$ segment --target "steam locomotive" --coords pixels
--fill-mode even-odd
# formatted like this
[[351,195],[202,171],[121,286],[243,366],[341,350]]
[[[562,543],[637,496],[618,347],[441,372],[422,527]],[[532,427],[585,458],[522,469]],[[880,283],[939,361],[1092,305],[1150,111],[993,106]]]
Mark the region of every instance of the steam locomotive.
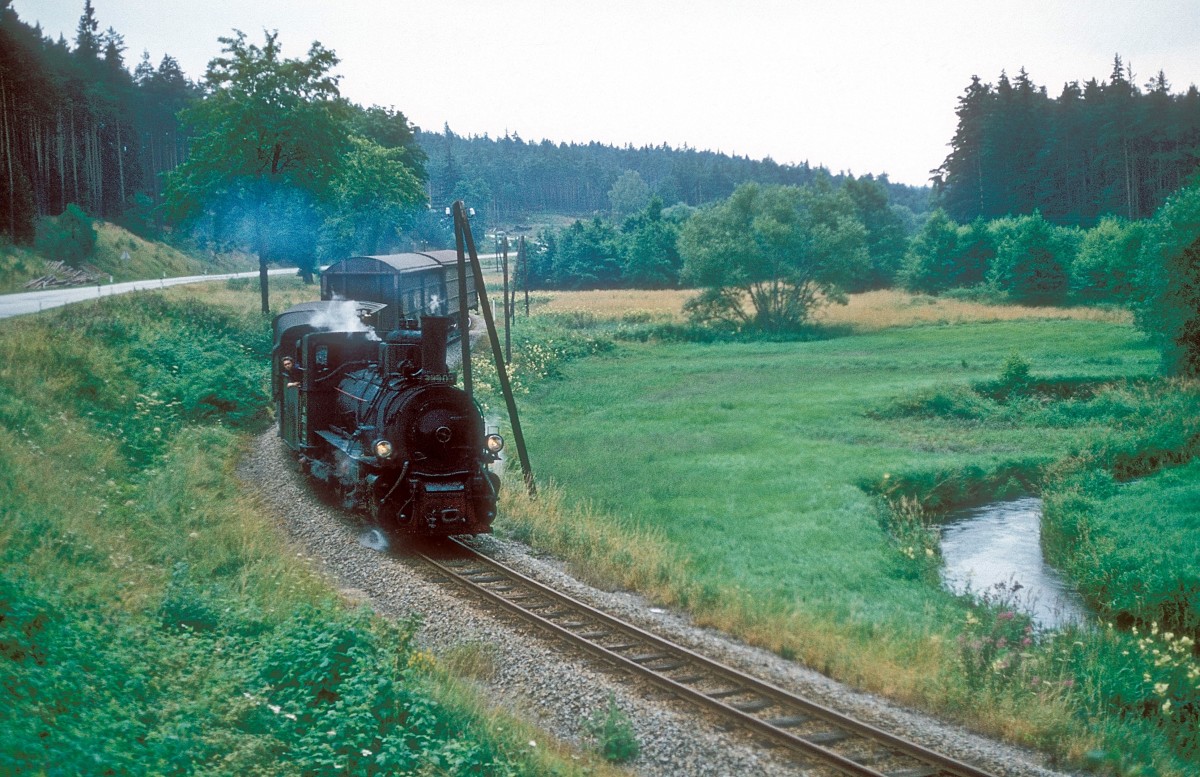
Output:
[[382,339],[364,320],[386,307],[383,303],[327,300],[294,306],[275,318],[272,372],[279,433],[312,478],[339,491],[350,505],[363,509],[379,525],[404,534],[439,535],[489,533],[496,514],[499,478],[488,466],[498,460],[504,441],[498,434],[487,434],[480,411],[470,396],[455,385],[455,376],[447,366],[447,343],[451,317],[432,315],[400,320]]

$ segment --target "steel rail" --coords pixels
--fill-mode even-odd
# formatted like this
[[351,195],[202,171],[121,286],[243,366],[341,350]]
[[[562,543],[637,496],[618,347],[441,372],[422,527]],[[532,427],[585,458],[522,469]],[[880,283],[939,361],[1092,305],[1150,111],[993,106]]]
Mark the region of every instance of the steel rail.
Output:
[[[466,556],[447,560],[421,553],[420,557],[470,590],[609,663],[628,670],[675,695],[716,712],[747,729],[832,766],[843,773],[860,777],[994,777],[990,773],[923,747],[715,661],[612,616],[549,587],[451,538],[455,551]],[[829,748],[827,744],[861,745],[864,741],[881,749],[854,757]],[[787,728],[813,723],[834,729],[806,735],[793,733]],[[903,768],[876,769],[872,765],[888,759],[909,761]],[[782,713],[766,719],[752,713],[775,708]],[[704,691],[693,686],[705,680],[721,689]],[[740,704],[724,700],[739,696],[758,697]],[[636,646],[650,652],[644,655],[624,655]],[[670,677],[669,672],[687,671],[686,677]],[[459,569],[473,564],[484,569]],[[532,599],[536,606],[522,605]],[[550,617],[537,611],[550,611]]]

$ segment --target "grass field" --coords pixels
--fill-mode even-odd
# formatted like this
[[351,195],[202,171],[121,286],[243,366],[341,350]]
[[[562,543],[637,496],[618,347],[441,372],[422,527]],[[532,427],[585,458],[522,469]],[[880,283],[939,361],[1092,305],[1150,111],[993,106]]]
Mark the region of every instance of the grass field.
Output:
[[[1123,715],[1106,690],[1109,669],[1120,672],[1120,651],[1133,645],[1130,634],[1030,636],[1017,629],[1006,633],[1013,612],[973,606],[942,591],[937,583],[937,549],[928,525],[938,509],[1038,487],[1065,461],[1089,451],[1100,458],[1158,443],[1154,425],[1188,427],[1199,406],[1194,388],[1163,389],[1166,400],[1143,387],[1155,379],[1159,359],[1121,311],[1010,308],[881,292],[827,310],[838,337],[805,341],[707,344],[621,341],[615,348],[582,348],[593,355],[542,372],[563,378],[536,383],[523,404],[524,424],[538,478],[559,484],[541,507],[509,494],[510,531],[573,559],[576,568],[598,580],[641,589],[660,601],[687,606],[700,619],[859,685],[960,717],[980,727],[1116,773],[1152,765],[1162,774],[1186,774],[1195,763],[1194,738],[1172,736],[1187,718]],[[540,330],[528,347],[579,355],[581,342],[621,333],[630,321],[677,321],[680,292],[552,294],[538,301],[560,328]],[[1026,367],[1025,393],[1004,394]]]

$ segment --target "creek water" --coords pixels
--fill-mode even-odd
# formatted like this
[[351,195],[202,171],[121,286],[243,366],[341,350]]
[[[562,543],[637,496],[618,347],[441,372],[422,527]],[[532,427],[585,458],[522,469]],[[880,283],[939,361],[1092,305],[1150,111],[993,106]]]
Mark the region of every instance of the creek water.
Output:
[[1005,602],[1030,615],[1037,626],[1048,629],[1087,622],[1088,612],[1080,596],[1043,557],[1040,541],[1041,500],[1035,497],[1024,497],[952,512],[941,528],[941,549],[944,562],[942,573],[943,584],[954,593],[982,596]]

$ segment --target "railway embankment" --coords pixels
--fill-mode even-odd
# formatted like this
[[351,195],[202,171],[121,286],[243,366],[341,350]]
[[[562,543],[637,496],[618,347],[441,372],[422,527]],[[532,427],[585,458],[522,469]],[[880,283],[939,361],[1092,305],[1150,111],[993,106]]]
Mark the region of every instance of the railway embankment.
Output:
[[[194,292],[105,299],[64,310],[0,322],[0,503],[0,671],[6,698],[0,706],[0,773],[118,773],[403,773],[421,770],[546,774],[604,773],[604,765],[563,747],[519,719],[490,711],[414,642],[411,621],[379,618],[341,598],[303,548],[290,543],[233,471],[248,439],[266,426],[263,366],[270,343],[253,288],[216,284]],[[311,294],[297,284],[280,296]]]

